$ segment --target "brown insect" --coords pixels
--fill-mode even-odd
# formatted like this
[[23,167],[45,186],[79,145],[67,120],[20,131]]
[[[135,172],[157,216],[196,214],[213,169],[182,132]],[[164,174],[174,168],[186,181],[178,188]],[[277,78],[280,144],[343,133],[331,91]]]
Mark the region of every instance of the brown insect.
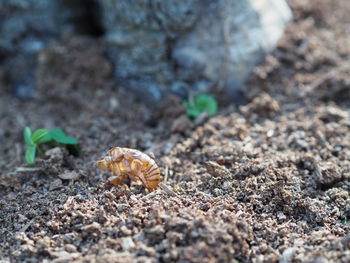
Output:
[[160,171],[157,165],[154,160],[144,153],[140,151],[133,149],[118,147],[114,147],[106,153],[106,155],[99,159],[96,163],[100,169],[107,171],[113,172],[113,176],[109,178],[109,183],[117,186],[124,180],[129,176],[130,180],[135,180],[140,179],[142,183],[145,187],[151,191],[155,190],[158,186],[160,178]]

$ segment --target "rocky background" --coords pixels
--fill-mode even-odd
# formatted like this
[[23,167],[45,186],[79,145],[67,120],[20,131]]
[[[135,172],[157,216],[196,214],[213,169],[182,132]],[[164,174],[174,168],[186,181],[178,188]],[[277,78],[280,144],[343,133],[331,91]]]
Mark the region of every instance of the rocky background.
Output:
[[113,74],[119,86],[132,91],[146,102],[158,101],[172,93],[185,97],[190,93],[196,93],[212,91],[223,91],[233,98],[243,86],[245,81],[255,65],[263,59],[275,46],[291,16],[290,10],[283,0],[235,0],[204,1],[198,0],[180,1],[172,0],[166,1],[154,0],[150,1],[140,0],[135,1],[83,0],[55,0],[51,1],[41,0],[0,0],[0,62],[6,70],[6,76],[13,92],[21,98],[29,98],[34,96],[33,90],[38,83],[35,78],[35,71],[37,67],[38,54],[52,42],[61,39],[64,34],[79,34],[92,36],[100,39],[107,56],[113,66]]

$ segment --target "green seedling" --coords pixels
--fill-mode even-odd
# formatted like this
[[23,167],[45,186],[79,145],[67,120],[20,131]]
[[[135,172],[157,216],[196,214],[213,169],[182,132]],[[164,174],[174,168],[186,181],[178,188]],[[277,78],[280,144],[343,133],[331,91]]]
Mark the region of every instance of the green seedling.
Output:
[[189,99],[188,101],[184,101],[183,104],[184,105],[186,109],[186,113],[191,119],[195,119],[204,112],[208,112],[206,113],[210,116],[212,116],[216,114],[218,110],[218,104],[215,98],[212,96],[208,94],[200,94],[197,96],[193,98],[195,99]]
[[57,128],[49,130],[45,129],[38,129],[33,134],[29,127],[25,127],[23,132],[24,138],[27,148],[25,155],[25,160],[26,158],[27,163],[34,163],[35,161],[36,153],[42,154],[42,151],[38,144],[49,143],[54,143],[59,145],[57,146],[64,146],[71,152],[77,154],[80,149],[79,142],[75,139],[66,135],[62,129]]

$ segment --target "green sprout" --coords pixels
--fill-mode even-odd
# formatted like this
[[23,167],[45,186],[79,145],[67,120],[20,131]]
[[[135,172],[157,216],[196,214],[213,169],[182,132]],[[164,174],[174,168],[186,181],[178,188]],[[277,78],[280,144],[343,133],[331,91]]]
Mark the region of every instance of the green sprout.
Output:
[[201,114],[206,111],[209,116],[212,116],[216,114],[218,110],[218,104],[215,98],[212,96],[208,94],[200,94],[195,97],[195,98],[191,100],[191,99],[187,101],[182,102],[186,109],[186,113],[191,119],[195,119]]
[[33,134],[29,126],[25,127],[23,132],[24,138],[27,148],[25,155],[25,160],[26,158],[27,163],[34,163],[35,159],[36,153],[42,154],[41,148],[39,148],[39,144],[46,143],[55,143],[59,145],[62,145],[67,147],[70,152],[77,154],[80,149],[79,142],[75,139],[66,135],[62,129],[57,128],[49,130],[45,129],[38,129]]

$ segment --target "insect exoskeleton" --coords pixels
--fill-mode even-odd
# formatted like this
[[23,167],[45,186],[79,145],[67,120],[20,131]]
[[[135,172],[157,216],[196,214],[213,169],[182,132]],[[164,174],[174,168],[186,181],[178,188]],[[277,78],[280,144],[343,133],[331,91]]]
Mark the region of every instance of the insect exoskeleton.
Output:
[[113,177],[109,178],[109,183],[117,186],[124,180],[129,176],[130,180],[135,180],[139,179],[146,188],[151,191],[155,190],[158,187],[160,178],[160,172],[159,168],[153,159],[146,154],[138,150],[128,148],[118,147],[114,147],[106,153],[103,157],[99,159],[96,163],[100,169],[111,172],[113,173]]

